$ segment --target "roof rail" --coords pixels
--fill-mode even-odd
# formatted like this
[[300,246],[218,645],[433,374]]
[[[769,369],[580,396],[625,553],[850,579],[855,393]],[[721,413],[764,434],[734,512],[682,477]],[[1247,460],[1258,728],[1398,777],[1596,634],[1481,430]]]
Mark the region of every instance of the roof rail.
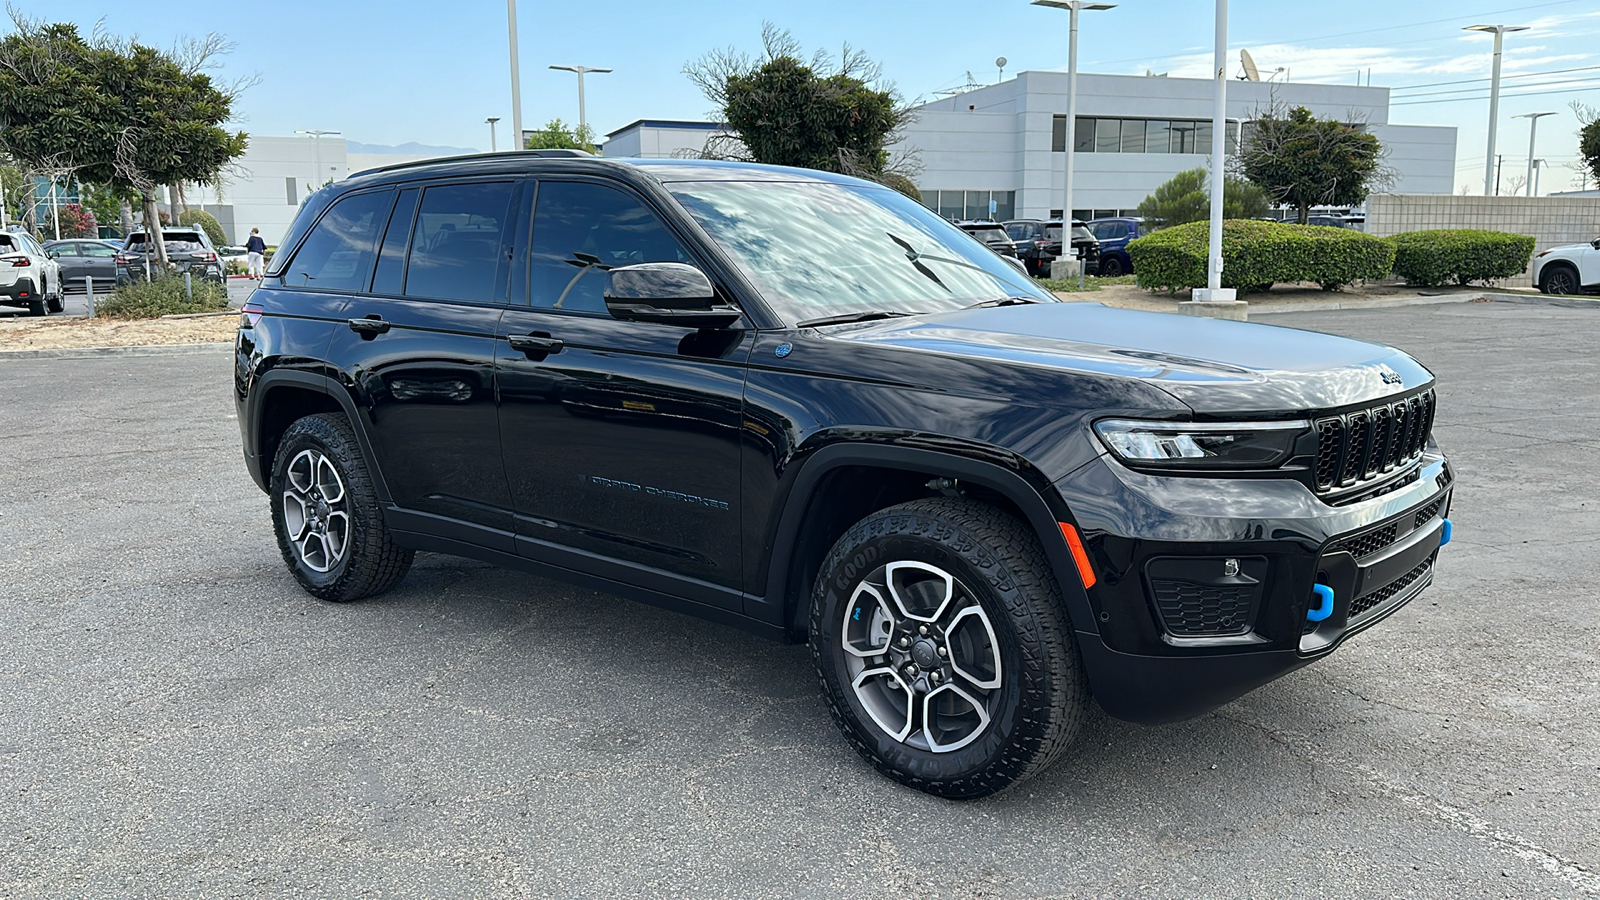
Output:
[[434,157],[418,160],[414,160],[362,170],[354,174],[361,174],[392,171],[441,163],[518,156],[528,158],[594,158],[594,154],[578,149],[552,148],[468,154],[453,156]]

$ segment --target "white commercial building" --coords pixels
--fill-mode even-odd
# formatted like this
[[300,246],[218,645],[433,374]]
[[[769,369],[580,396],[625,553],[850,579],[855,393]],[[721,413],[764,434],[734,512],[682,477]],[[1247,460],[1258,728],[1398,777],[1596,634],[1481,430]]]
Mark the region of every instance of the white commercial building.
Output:
[[248,148],[219,188],[191,187],[186,194],[190,205],[203,208],[217,218],[232,244],[243,244],[252,228],[259,228],[267,244],[276,244],[287,230],[304,199],[318,186],[369,169],[432,157],[428,154],[351,153],[344,137],[328,136],[314,138],[309,136],[281,137],[250,135]]
[[696,121],[640,119],[607,134],[601,154],[608,157],[665,158],[683,157],[696,158],[703,152],[707,143],[713,136],[728,135],[725,126],[715,123]]
[[[915,179],[928,206],[951,218],[1040,218],[1059,215],[1063,195],[1068,75],[1061,72],[1030,70],[1010,80],[923,104],[893,151],[913,151],[923,169]],[[1071,132],[1075,150],[1074,217],[1085,219],[1128,214],[1157,187],[1181,171],[1206,165],[1211,142],[1214,82],[1207,79],[1084,74],[1078,76],[1077,120]],[[1364,122],[1386,149],[1385,163],[1396,175],[1390,191],[1410,194],[1453,193],[1457,130],[1452,127],[1396,125],[1389,121],[1389,89],[1382,87],[1299,83],[1232,81],[1227,88],[1230,145],[1236,145],[1238,125],[1270,109],[1307,108],[1318,117]]]

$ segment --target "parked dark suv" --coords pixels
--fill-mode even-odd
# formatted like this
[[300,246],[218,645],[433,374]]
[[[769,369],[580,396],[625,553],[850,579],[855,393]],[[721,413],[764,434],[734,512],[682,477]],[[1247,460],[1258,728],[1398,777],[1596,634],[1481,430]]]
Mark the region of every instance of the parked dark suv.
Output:
[[281,556],[305,590],[329,601],[350,601],[393,588],[419,550],[451,553],[542,573],[784,639],[808,640],[831,712],[850,742],[884,774],[935,795],[981,797],[1042,769],[1069,744],[1092,697],[1113,716],[1150,723],[1197,715],[1318,658],[1393,613],[1429,584],[1449,528],[1450,468],[1429,435],[1437,406],[1433,375],[1400,350],[1311,332],[1063,302],[914,200],[874,184],[817,171],[689,160],[551,158],[536,151],[455,158],[366,171],[309,197],[240,318],[233,375],[246,463],[269,503]]
[[1127,248],[1130,242],[1150,232],[1140,217],[1116,217],[1093,220],[1087,223],[1087,227],[1097,240],[1099,252],[1098,274],[1104,277],[1117,277],[1133,272],[1132,258]]
[[957,226],[1002,257],[1017,258],[1016,247],[1004,227],[995,222],[987,220],[958,221]]
[[[224,284],[223,268],[217,253],[205,233],[198,229],[176,228],[162,228],[162,239],[172,271],[178,274],[189,273],[192,279],[209,281],[218,284]],[[155,268],[157,256],[154,244],[143,231],[134,231],[127,239],[122,250],[115,254],[116,282],[122,284],[146,279],[147,267]]]
[[[1015,243],[1016,251],[1029,273],[1039,278],[1049,278],[1052,262],[1063,255],[1063,229],[1061,220],[1016,219],[1007,221],[1004,226]],[[1072,246],[1084,264],[1085,274],[1098,274],[1099,249],[1098,242],[1082,221],[1074,220],[1072,228]]]

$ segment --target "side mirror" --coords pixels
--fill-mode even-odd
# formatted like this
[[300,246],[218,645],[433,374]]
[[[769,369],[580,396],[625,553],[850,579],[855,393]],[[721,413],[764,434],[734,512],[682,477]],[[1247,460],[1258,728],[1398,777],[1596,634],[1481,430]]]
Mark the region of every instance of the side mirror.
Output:
[[741,313],[736,307],[718,303],[715,290],[706,275],[694,266],[674,261],[628,265],[609,270],[603,296],[608,310],[617,319],[704,329],[726,328],[740,319]]
[[1600,239],[1596,239],[1596,240],[1592,242],[1592,245],[1595,249],[1600,250]]
[[1021,260],[1015,257],[1001,257],[1004,261],[1010,264],[1024,276],[1029,276],[1026,266]]

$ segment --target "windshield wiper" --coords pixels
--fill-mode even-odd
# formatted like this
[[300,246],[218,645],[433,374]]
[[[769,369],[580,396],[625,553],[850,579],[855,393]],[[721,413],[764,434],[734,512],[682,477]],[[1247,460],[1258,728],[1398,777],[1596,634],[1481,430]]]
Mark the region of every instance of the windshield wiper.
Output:
[[799,322],[796,327],[812,327],[868,321],[907,316],[913,314],[902,312],[877,310],[843,314],[817,318]]
[[1020,305],[1029,305],[1044,302],[1036,299],[1017,296],[1011,296],[984,300],[962,308],[971,309]]

